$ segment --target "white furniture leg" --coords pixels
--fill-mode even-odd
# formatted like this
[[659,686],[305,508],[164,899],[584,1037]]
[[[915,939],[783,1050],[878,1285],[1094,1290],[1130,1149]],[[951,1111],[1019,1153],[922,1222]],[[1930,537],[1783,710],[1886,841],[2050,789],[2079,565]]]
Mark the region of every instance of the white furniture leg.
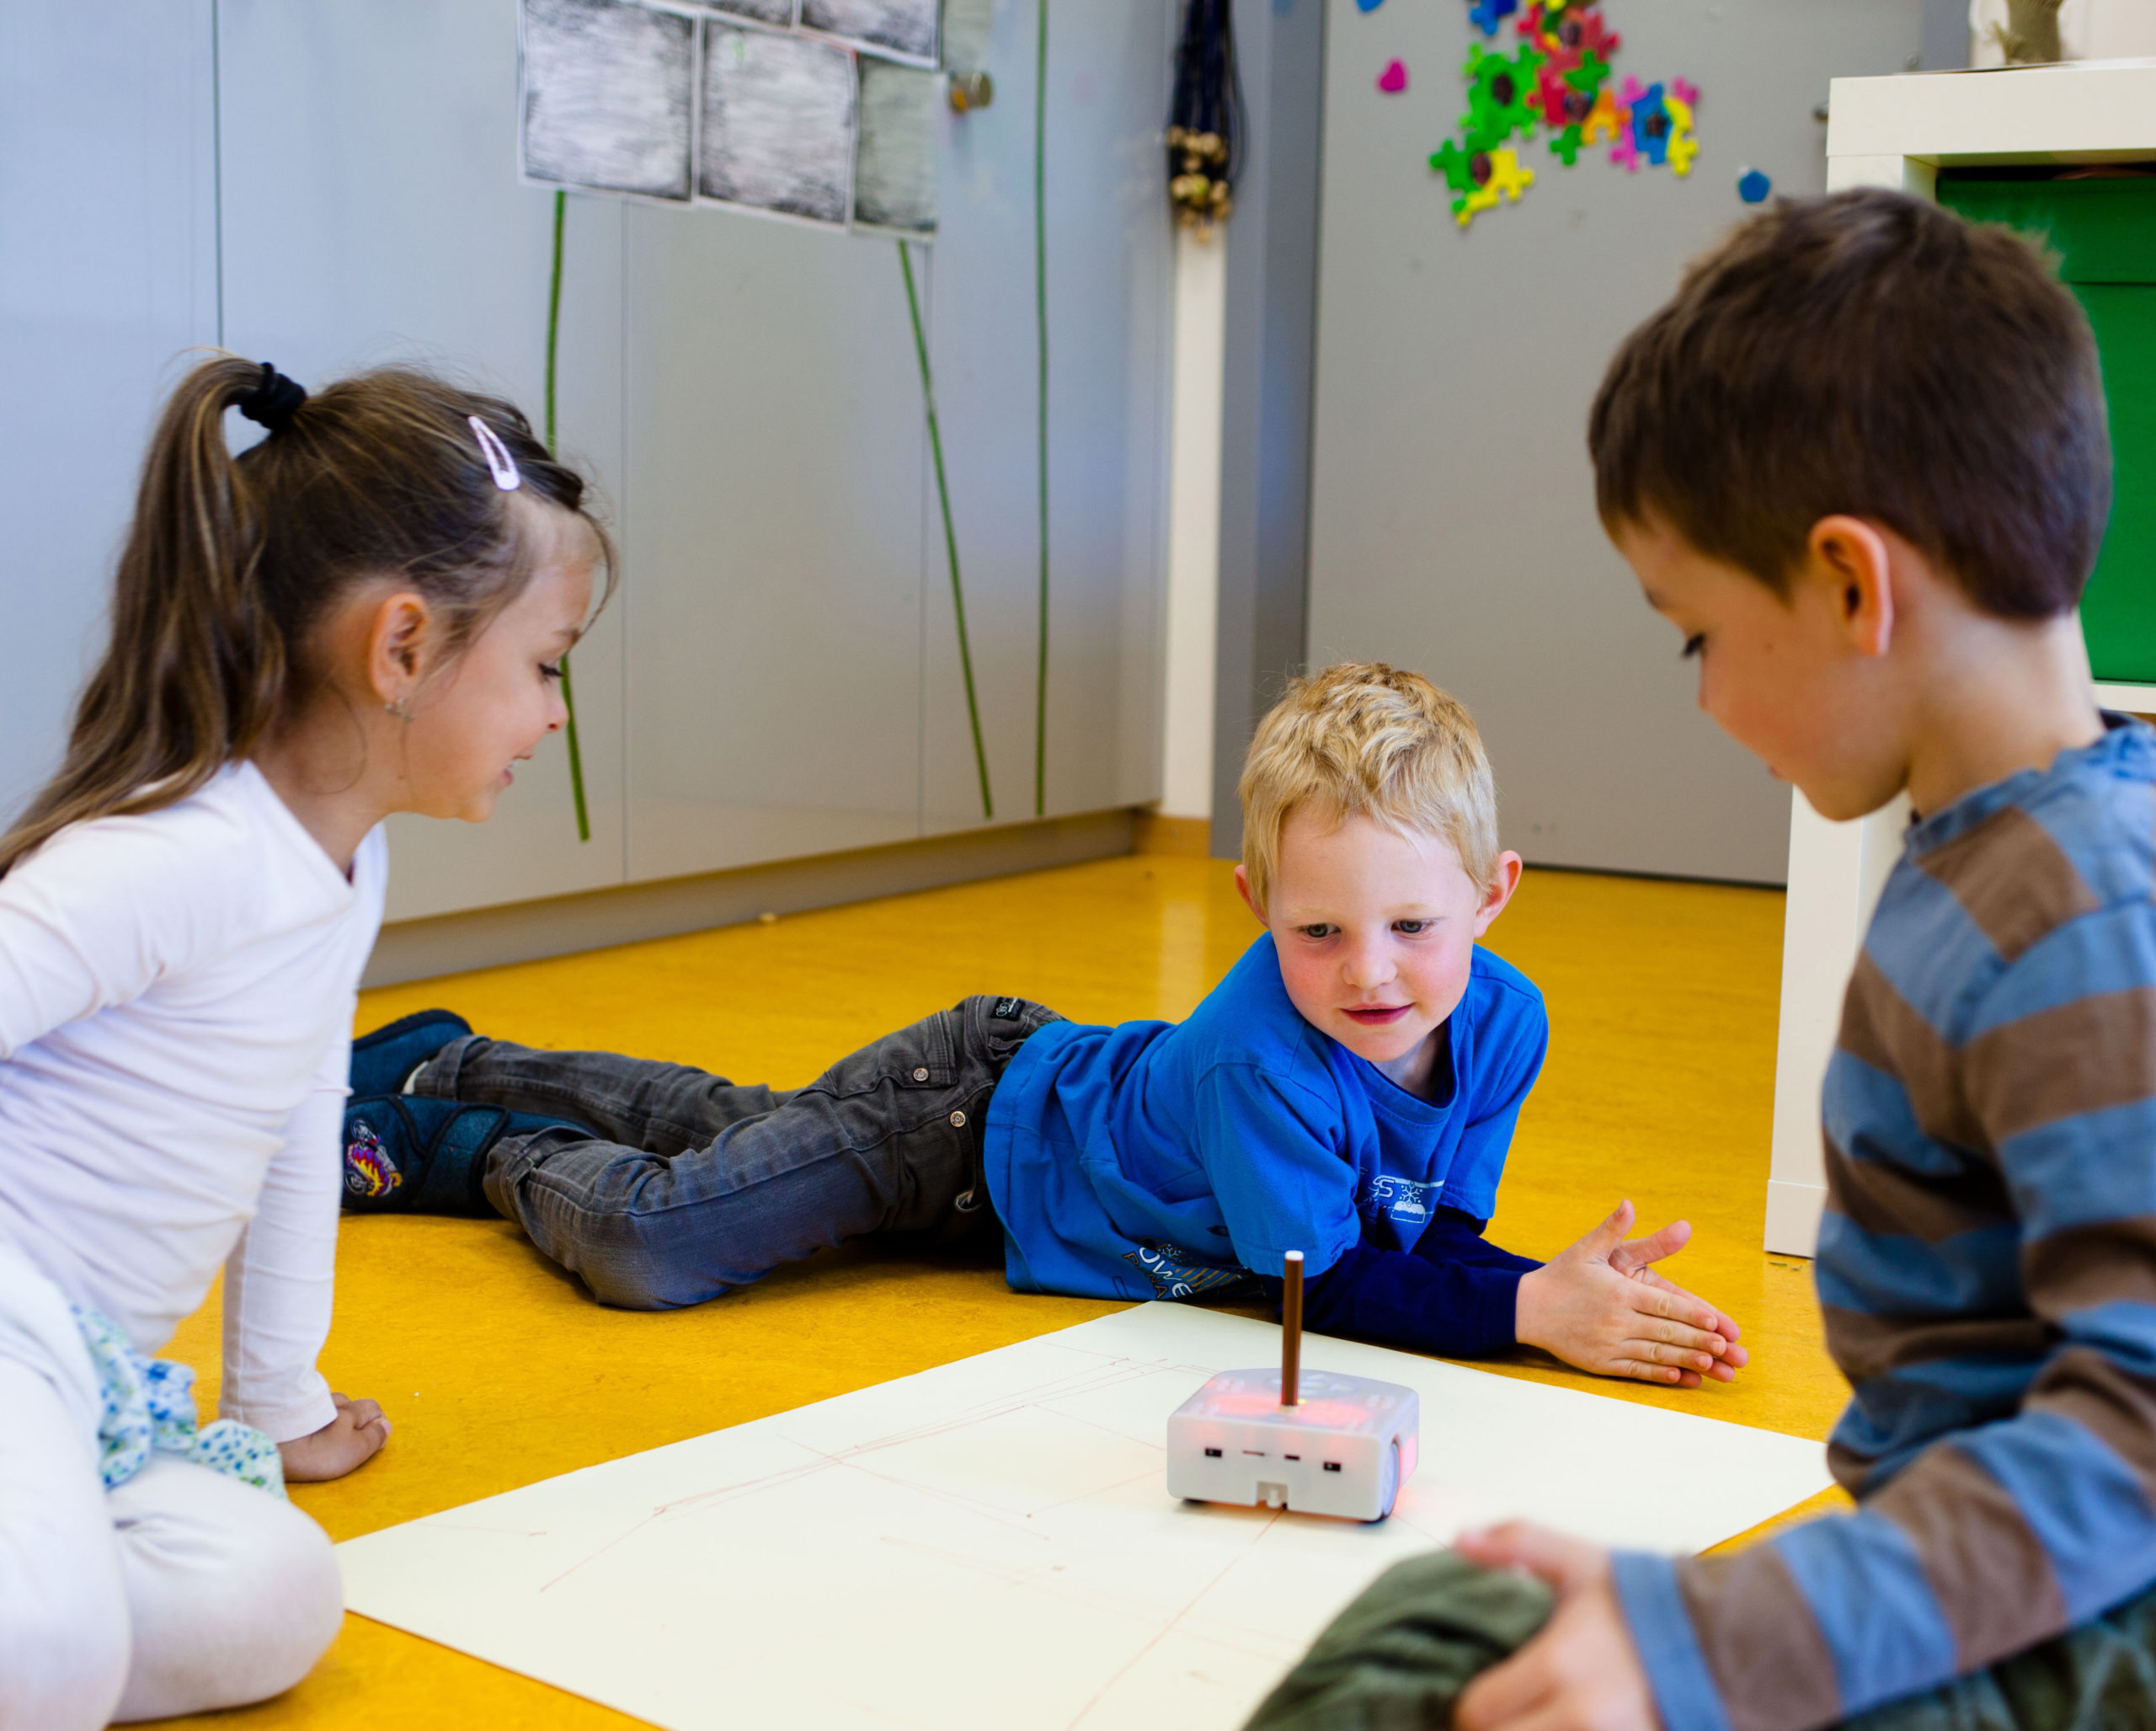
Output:
[[1870,916],[1896,857],[1909,816],[1905,797],[1868,817],[1849,823],[1831,823],[1817,815],[1802,795],[1794,790],[1771,1156],[1764,1242],[1768,1251],[1809,1256],[1814,1253],[1825,1193],[1820,1110],[1822,1082],[1838,1028],[1843,996]]

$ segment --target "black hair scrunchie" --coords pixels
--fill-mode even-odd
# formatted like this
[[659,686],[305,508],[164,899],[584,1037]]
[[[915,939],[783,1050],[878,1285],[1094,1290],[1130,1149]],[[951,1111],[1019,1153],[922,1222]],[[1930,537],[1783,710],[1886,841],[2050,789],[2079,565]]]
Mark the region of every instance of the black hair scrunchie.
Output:
[[232,404],[244,417],[264,427],[272,435],[286,429],[298,408],[307,400],[308,393],[305,387],[278,371],[271,363],[262,364],[260,382]]

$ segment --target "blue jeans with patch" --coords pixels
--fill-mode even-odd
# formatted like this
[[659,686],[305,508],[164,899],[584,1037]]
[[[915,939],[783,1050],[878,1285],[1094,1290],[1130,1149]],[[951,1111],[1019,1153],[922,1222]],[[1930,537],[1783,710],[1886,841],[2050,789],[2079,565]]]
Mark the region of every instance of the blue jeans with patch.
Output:
[[634,1309],[673,1308],[714,1298],[815,1251],[864,1236],[900,1236],[918,1245],[1001,1252],[1001,1237],[983,1174],[982,1137],[990,1095],[1020,1044],[1056,1013],[1020,999],[975,996],[861,1049],[799,1090],[736,1084],[693,1067],[600,1053],[539,1050],[472,1034],[451,1042],[419,1071],[413,1092],[574,1122],[501,1140],[488,1151],[484,1193],[497,1211],[520,1226],[543,1254],[579,1275],[600,1302]]

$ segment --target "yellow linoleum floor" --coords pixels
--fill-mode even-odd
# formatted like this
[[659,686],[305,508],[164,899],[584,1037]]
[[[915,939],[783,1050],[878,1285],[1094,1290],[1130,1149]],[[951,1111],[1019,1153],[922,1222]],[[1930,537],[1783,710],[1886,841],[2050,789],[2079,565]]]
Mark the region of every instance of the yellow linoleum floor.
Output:
[[[339,1247],[337,1320],[323,1364],[339,1390],[380,1400],[397,1427],[385,1453],[346,1481],[296,1488],[296,1499],[340,1540],[559,1473],[873,1384],[1107,1313],[1110,1303],[1013,1295],[994,1271],[938,1266],[858,1248],[815,1258],[721,1302],[658,1316],[601,1310],[502,1222],[378,1216],[346,1219]],[[1524,1114],[1491,1237],[1524,1254],[1552,1255],[1627,1194],[1648,1227],[1683,1215],[1698,1234],[1669,1271],[1739,1318],[1756,1357],[1737,1386],[1681,1392],[1590,1378],[1528,1355],[1497,1370],[1819,1438],[1841,1406],[1843,1385],[1822,1351],[1808,1264],[1760,1252],[1784,899],[1770,891],[1532,872],[1490,943],[1541,985],[1554,1022],[1549,1065]],[[973,991],[1016,992],[1092,1022],[1187,1014],[1257,932],[1222,863],[1140,855],[374,991],[361,1004],[361,1029],[421,1007],[446,1003],[485,1031],[537,1044],[611,1047],[788,1087],[807,1082],[836,1055]],[[173,1723],[273,1728],[631,1727],[636,1720],[354,1616],[333,1650],[297,1690],[258,1707]],[[168,1350],[201,1368],[205,1412],[216,1383],[218,1303],[215,1294]]]

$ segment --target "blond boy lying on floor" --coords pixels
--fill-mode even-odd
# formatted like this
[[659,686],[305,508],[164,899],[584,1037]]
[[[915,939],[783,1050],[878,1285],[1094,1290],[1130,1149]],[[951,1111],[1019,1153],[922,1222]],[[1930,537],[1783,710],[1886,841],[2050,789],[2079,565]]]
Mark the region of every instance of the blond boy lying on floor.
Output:
[[872,1044],[801,1090],[739,1085],[685,1066],[525,1048],[476,1034],[449,1011],[420,1012],[356,1042],[346,1124],[348,1208],[503,1215],[609,1305],[660,1309],[716,1298],[784,1263],[859,1236],[890,1235],[998,1250],[1014,1290],[1119,1299],[1181,1298],[1278,1285],[1287,1251],[1305,1253],[1312,1328],[1461,1357],[1539,1346],[1587,1370],[1689,1386],[1731,1377],[1747,1361],[1735,1322],[1652,1269],[1689,1237],[1682,1221],[1628,1244],[1629,1203],[1545,1266],[1483,1240],[1518,1114],[1543,1063],[1548,1027],[1540,994],[1522,974],[1477,945],[1520,882],[1520,857],[1499,849],[1489,764],[1467,712],[1421,678],[1380,665],[1348,665],[1299,682],[1257,729],[1242,782],[1247,851],[1236,882],[1267,931],[1185,1023],[1081,1026],[1017,997],[978,996]]

